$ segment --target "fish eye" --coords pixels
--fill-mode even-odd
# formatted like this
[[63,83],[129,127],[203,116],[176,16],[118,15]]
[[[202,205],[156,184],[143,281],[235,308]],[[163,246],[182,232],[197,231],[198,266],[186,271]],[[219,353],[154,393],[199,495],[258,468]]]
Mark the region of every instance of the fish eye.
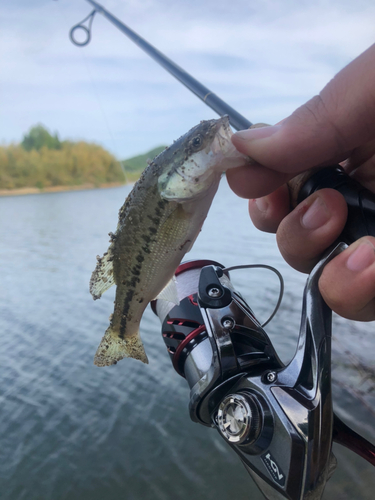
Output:
[[192,146],[195,148],[199,148],[197,147],[201,146],[202,142],[202,137],[199,135],[195,136],[192,140]]

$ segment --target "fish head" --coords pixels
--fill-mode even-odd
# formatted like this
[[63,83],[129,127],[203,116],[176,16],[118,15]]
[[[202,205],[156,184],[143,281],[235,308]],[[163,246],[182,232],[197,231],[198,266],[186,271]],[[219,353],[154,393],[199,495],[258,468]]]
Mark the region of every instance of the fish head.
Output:
[[246,157],[235,149],[231,141],[232,132],[229,123],[229,118],[225,116],[219,119],[203,121],[183,136],[170,147],[168,154],[170,161],[164,161],[158,181],[159,192],[162,198],[179,202],[190,201],[203,196],[208,191],[217,188],[222,173],[229,168],[237,167],[246,163]]

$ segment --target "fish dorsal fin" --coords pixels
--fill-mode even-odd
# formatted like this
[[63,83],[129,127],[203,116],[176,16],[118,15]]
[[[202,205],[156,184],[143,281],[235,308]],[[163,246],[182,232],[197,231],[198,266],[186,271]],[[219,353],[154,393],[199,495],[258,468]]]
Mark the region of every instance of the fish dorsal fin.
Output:
[[97,257],[98,262],[96,267],[91,277],[90,282],[90,292],[95,300],[100,298],[103,293],[107,290],[114,284],[115,284],[113,272],[113,258],[112,245],[110,245],[108,251],[104,253],[103,257]]
[[179,301],[177,288],[176,283],[176,279],[174,275],[173,277],[158,295],[155,300],[158,299],[174,303],[174,304],[179,305],[180,301]]

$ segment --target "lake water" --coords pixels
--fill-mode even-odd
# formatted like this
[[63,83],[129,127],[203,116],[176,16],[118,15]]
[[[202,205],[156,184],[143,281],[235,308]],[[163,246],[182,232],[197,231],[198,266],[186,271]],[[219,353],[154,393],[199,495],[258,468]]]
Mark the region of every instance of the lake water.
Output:
[[[142,321],[141,332],[150,362],[148,366],[134,360],[124,360],[114,367],[98,368],[93,365],[93,355],[106,328],[113,306],[114,290],[110,290],[98,301],[93,301],[88,291],[88,283],[98,255],[108,248],[108,232],[116,229],[118,210],[130,189],[127,185],[121,188],[0,198],[0,329],[1,335],[0,364],[0,496],[2,500],[187,500],[193,498],[208,500],[259,500],[263,498],[237,458],[215,431],[191,422],[187,411],[189,392],[186,382],[173,371],[162,339],[158,320],[148,307]],[[286,281],[285,297],[280,311],[267,329],[283,361],[293,357],[299,328],[302,291],[306,277],[290,269],[279,256],[274,236],[257,231],[248,219],[246,201],[234,197],[224,180],[202,232],[188,258],[206,258],[216,260],[227,266],[250,263],[272,264],[281,271]],[[333,365],[335,411],[350,425],[370,440],[374,437],[375,398],[374,325],[349,322],[336,317],[334,322]],[[374,498],[375,472],[369,464],[345,449],[334,446],[339,466],[327,486],[324,498],[343,500],[369,500]],[[260,320],[266,320],[278,295],[278,279],[267,271],[250,271],[239,274],[238,285]]]

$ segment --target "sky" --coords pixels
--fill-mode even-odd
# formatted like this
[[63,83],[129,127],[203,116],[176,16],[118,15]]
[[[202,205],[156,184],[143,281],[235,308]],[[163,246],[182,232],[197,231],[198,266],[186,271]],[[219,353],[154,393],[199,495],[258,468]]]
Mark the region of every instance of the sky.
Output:
[[[87,0],[0,0],[0,143],[19,142],[31,126],[41,123],[52,132],[58,132],[60,139],[84,140],[101,144],[119,159],[128,158],[162,144],[168,145],[203,119],[215,118],[216,114],[156,63],[103,16],[97,13],[93,21],[91,42],[85,47],[76,47],[69,39],[69,30],[93,10]],[[252,122],[276,123],[320,91],[336,73],[375,41],[375,2],[371,0],[215,0],[99,0],[100,4],[165,54]]]

